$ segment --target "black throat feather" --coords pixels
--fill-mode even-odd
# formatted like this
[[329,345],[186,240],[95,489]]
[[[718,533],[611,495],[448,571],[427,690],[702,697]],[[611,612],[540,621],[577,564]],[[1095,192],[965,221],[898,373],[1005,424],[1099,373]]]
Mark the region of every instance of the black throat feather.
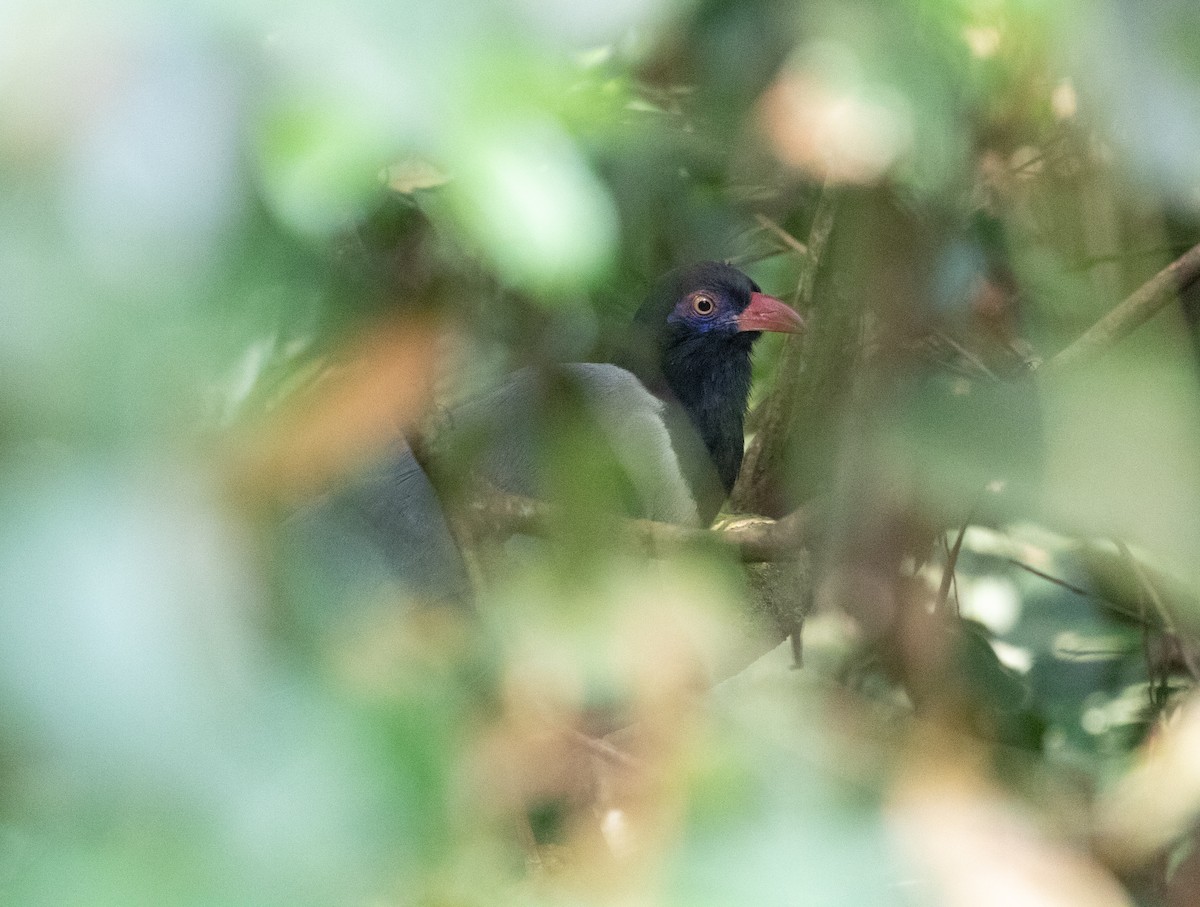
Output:
[[758,334],[747,332],[731,334],[667,332],[661,350],[660,366],[662,377],[673,396],[687,414],[692,427],[704,444],[726,495],[731,492],[742,462],[744,441],[743,426],[751,383],[751,348]]

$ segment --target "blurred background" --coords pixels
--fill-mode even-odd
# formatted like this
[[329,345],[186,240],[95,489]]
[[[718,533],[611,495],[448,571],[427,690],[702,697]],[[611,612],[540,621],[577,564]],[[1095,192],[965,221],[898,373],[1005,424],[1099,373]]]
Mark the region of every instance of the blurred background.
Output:
[[[987,904],[1200,904],[1200,645],[1200,263],[1190,250],[1200,239],[1200,8],[1189,2],[986,0],[610,0],[345,0],[341,4],[3,2],[0,24],[0,901],[20,905]],[[465,469],[448,467],[436,482],[468,559],[471,608],[449,606],[389,574],[374,551],[325,514],[407,436],[432,436],[440,415],[523,367],[608,358],[657,274],[704,258],[730,260],[808,318],[803,338],[759,342],[744,470],[716,530],[650,552],[603,507],[606,485],[577,480],[592,453],[564,404],[535,439],[555,511],[536,544],[473,500]],[[812,517],[762,557],[728,543],[751,514],[768,531],[788,514]]]

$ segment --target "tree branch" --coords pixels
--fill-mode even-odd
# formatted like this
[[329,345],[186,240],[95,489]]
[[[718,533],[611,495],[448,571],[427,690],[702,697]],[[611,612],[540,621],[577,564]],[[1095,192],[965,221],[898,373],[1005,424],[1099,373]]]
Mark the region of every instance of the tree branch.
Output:
[[[794,417],[802,371],[801,358],[805,335],[791,335],[785,340],[778,366],[775,386],[763,404],[760,426],[746,451],[736,485],[730,496],[730,509],[740,512],[763,512],[761,498],[778,461],[782,456]],[[810,230],[808,242],[803,244],[761,215],[759,222],[788,237],[788,245],[806,258],[795,296],[796,307],[803,312],[811,308],[817,270],[831,234],[836,206],[836,190],[827,184],[821,194]]]
[[1082,335],[1048,361],[1042,368],[1055,370],[1080,364],[1098,356],[1130,334],[1156,314],[1183,290],[1200,277],[1200,245],[1196,245],[1155,275],[1104,316]]
[[1170,611],[1147,574],[1124,542],[1118,540],[1114,540],[1121,555],[1130,567],[1138,581],[1141,591],[1153,606],[1162,624],[1163,629],[1175,639],[1181,659],[1193,680],[1200,680],[1200,667],[1191,649],[1191,642],[1182,635]]
[[[722,529],[702,529],[640,519],[624,520],[624,527],[639,544],[652,551],[674,550],[706,543],[731,547],[744,563],[758,563],[795,559],[811,539],[819,519],[819,507],[811,504],[796,510],[779,520],[744,521]],[[473,536],[506,538],[515,534],[546,535],[555,523],[553,506],[544,502],[507,493],[486,486],[470,499],[463,515]]]

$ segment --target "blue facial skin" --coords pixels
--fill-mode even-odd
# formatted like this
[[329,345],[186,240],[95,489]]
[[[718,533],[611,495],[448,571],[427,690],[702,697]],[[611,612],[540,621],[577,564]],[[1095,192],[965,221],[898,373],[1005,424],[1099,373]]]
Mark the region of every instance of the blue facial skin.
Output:
[[[723,294],[711,291],[700,293],[691,293],[680,300],[666,319],[667,324],[703,334],[714,332],[729,334],[739,333],[738,319],[741,313]],[[702,314],[696,310],[695,305],[697,296],[702,296],[713,303],[712,311],[707,314]]]

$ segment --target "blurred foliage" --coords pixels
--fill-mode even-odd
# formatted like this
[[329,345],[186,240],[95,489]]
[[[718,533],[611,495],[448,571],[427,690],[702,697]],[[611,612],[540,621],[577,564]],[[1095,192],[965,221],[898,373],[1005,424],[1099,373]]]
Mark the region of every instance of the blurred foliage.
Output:
[[[1193,701],[1200,632],[1200,396],[1196,380],[1196,286],[1104,356],[1066,374],[1037,368],[1200,238],[1200,10],[1190,2],[982,0],[614,0],[467,0],[275,4],[9,3],[0,12],[0,901],[34,904],[1185,904],[1200,898],[1200,732]],[[717,541],[649,559],[608,507],[635,479],[562,386],[546,381],[538,453],[557,518],[548,539],[484,540],[470,558],[476,612],[448,610],[394,584],[371,551],[333,536],[298,537],[298,512],[367,470],[397,437],[518,368],[609,357],[656,274],[698,258],[730,259],[783,299],[816,277],[798,372],[778,378],[782,341],[765,337],[756,352],[754,410],[779,385],[800,400],[777,480],[755,509],[776,514],[819,498],[825,523],[802,568],[751,574]],[[817,263],[804,252],[820,198],[835,204],[834,235]],[[741,670],[797,626],[808,610],[800,671],[786,645]],[[451,471],[442,494],[470,496]]]

